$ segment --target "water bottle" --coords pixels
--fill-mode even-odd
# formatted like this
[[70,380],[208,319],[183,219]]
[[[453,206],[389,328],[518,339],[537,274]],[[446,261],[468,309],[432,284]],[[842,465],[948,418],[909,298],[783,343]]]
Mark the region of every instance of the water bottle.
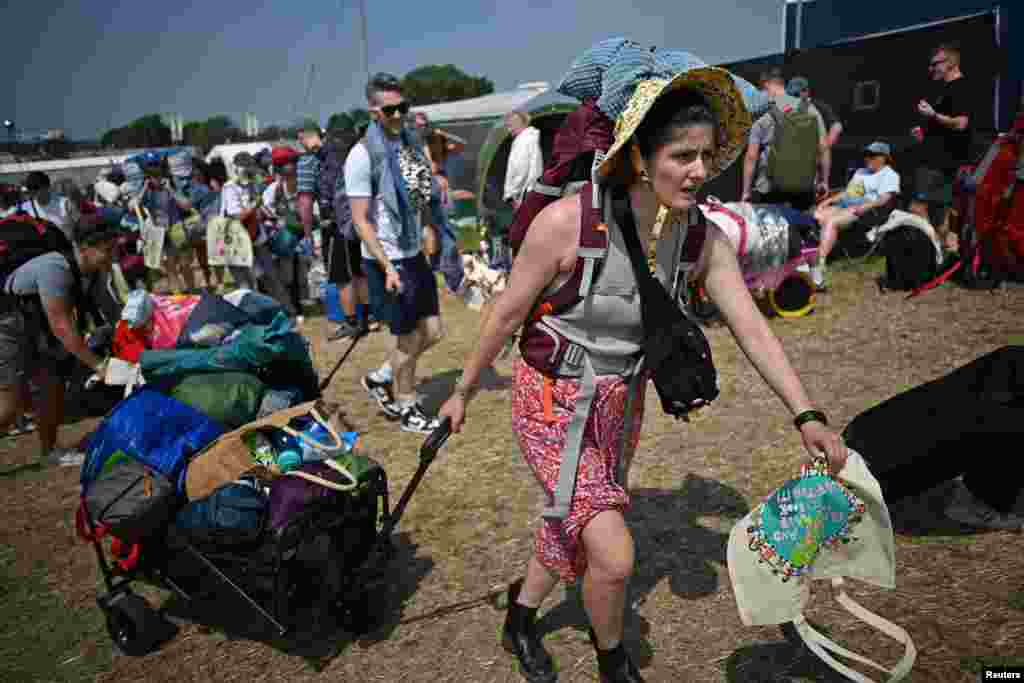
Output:
[[[319,424],[315,423],[301,431],[303,435],[307,438],[300,440],[300,444],[303,460],[311,462],[320,461],[333,456],[333,451],[328,447],[333,446],[333,440],[327,432]],[[311,445],[309,441],[322,445],[321,449]]]
[[302,449],[299,440],[279,429],[275,429],[270,434],[270,440],[276,455],[276,463],[281,470],[285,472],[295,469],[302,465]]
[[277,464],[282,473],[285,473],[299,468],[303,463],[301,454],[297,450],[289,449],[279,453],[277,457]]

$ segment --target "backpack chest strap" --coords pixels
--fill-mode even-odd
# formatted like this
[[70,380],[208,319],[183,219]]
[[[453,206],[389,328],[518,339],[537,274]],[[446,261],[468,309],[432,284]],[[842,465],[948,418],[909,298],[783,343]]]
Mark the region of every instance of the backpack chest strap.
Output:
[[539,182],[535,182],[528,189],[529,192],[535,192],[550,197],[559,198],[563,196],[563,188],[544,184]]

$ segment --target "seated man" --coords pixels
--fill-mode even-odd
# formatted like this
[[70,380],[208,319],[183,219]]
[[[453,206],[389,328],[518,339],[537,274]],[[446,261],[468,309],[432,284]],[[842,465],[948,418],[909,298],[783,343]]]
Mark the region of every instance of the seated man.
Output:
[[821,203],[813,213],[822,227],[817,266],[812,269],[812,278],[819,291],[825,291],[825,269],[828,256],[836,242],[840,229],[853,224],[868,211],[885,207],[900,193],[900,176],[891,166],[891,147],[882,142],[874,142],[864,150],[866,167],[857,171],[844,192]]

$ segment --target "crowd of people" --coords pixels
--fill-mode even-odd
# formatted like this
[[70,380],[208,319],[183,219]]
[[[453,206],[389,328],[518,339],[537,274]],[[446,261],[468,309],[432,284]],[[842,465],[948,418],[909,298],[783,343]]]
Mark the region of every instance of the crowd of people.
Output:
[[819,291],[827,290],[826,265],[841,231],[857,223],[866,228],[886,223],[895,208],[925,219],[946,254],[958,251],[958,218],[953,210],[954,186],[960,167],[971,162],[971,138],[974,124],[969,86],[960,68],[961,52],[956,44],[945,44],[933,49],[928,66],[930,78],[941,85],[936,97],[920,100],[915,110],[924,123],[909,132],[920,147],[912,151],[919,165],[910,184],[893,167],[893,141],[875,140],[863,149],[864,166],[854,171],[846,186],[834,191],[828,182],[832,175],[832,152],[844,130],[832,107],[813,95],[808,79],[795,75],[787,81],[781,69],[773,69],[763,74],[759,84],[774,106],[756,121],[751,131],[743,168],[742,201],[784,205],[812,214],[821,226],[818,262],[811,270],[813,281]]
[[[445,287],[456,293],[463,275],[456,234],[446,218],[451,205],[446,172],[459,158],[463,141],[442,139],[441,149],[422,143],[436,141],[424,115],[411,116],[394,77],[380,73],[366,88],[373,120],[365,128],[340,139],[325,140],[319,127],[302,129],[295,144],[280,144],[264,154],[237,153],[231,160],[192,158],[190,176],[174,175],[167,159],[151,152],[142,156],[140,182],[133,183],[121,166],[106,170],[84,191],[65,181],[58,192],[45,172],[30,172],[21,185],[2,188],[2,218],[23,214],[55,224],[72,245],[64,256],[54,253],[18,266],[6,282],[5,357],[0,362],[7,376],[0,427],[13,433],[38,430],[45,459],[67,465],[80,464],[82,453],[56,448],[56,430],[62,419],[63,386],[75,357],[102,377],[105,366],[68,320],[85,319],[72,293],[91,290],[94,280],[123,306],[131,287],[169,294],[221,292],[230,287],[260,291],[278,301],[297,325],[304,324],[304,312],[319,295],[309,271],[319,268],[336,288],[344,315],[328,335],[328,341],[357,337],[385,325],[393,338],[392,349],[379,368],[360,381],[383,412],[405,431],[429,434],[439,422],[425,414],[415,391],[417,359],[442,337],[436,270],[444,274]],[[251,245],[251,264],[211,265],[209,233],[216,220],[240,223]],[[164,228],[160,268],[140,267],[138,225]],[[21,312],[24,299],[39,304],[30,314]],[[126,221],[134,223],[137,231],[125,230]],[[81,262],[68,264],[71,253]]]

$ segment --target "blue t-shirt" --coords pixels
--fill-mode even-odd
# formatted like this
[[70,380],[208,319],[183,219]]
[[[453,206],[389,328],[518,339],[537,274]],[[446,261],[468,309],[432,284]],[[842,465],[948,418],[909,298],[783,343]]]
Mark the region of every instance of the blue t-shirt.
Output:
[[219,193],[212,190],[208,185],[202,184],[196,184],[191,187],[189,198],[194,209],[199,212],[203,219],[206,220],[218,213],[219,207]]
[[157,225],[170,226],[182,220],[181,211],[178,206],[173,193],[169,189],[163,188],[159,190],[146,190],[143,195],[140,204],[149,211]]

